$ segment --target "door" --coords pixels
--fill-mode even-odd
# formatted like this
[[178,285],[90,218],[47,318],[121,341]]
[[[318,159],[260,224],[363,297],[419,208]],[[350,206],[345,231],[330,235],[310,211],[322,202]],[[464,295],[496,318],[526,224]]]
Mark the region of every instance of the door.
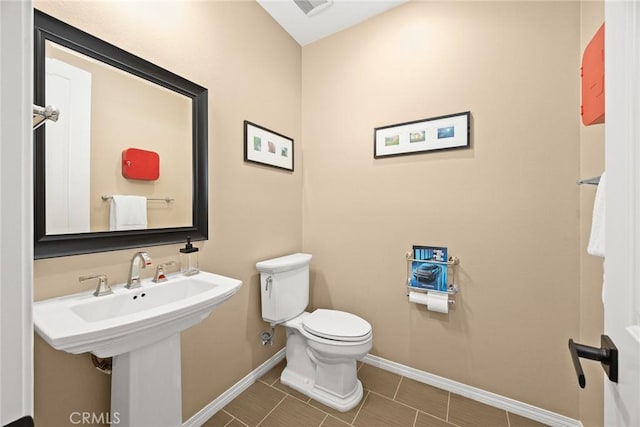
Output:
[[47,105],[55,105],[62,113],[56,123],[46,122],[45,172],[46,188],[46,234],[84,233],[90,231],[90,177],[91,101],[91,73],[53,58],[46,58],[46,92],[45,97]]
[[0,426],[33,414],[33,325],[32,321],[33,243],[32,121],[32,105],[33,7],[30,0],[22,1],[0,1],[0,99]]
[[604,329],[618,348],[619,365],[618,384],[605,380],[604,401],[604,417],[606,427],[640,426],[640,61],[640,2],[607,0],[605,3],[605,97],[606,124],[605,131],[606,172],[606,243],[604,299],[605,324]]

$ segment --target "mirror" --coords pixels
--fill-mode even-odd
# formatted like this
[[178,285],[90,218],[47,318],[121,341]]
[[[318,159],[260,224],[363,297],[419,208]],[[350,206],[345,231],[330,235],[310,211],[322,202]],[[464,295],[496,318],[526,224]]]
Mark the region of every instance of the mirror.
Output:
[[[34,14],[34,51],[35,105],[56,105],[60,111],[60,120],[35,130],[34,187],[35,240],[34,253],[35,259],[181,242],[189,235],[194,241],[207,239],[207,90],[198,85],[36,10]],[[122,221],[122,211],[113,211],[114,195],[120,208],[123,198],[133,199],[133,205],[125,205],[125,218],[136,218],[132,225]]]

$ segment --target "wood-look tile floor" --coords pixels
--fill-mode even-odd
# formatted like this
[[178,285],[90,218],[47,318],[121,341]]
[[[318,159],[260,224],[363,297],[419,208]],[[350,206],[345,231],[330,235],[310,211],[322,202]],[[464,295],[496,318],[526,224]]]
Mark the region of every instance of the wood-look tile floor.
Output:
[[280,383],[279,377],[286,364],[284,360],[276,366],[206,422],[203,427],[343,427],[347,426],[364,427],[445,427],[449,426],[468,427],[540,427],[544,424],[510,413],[366,364],[359,363],[358,377],[362,381],[365,391],[364,397],[357,407],[345,413],[338,412]]

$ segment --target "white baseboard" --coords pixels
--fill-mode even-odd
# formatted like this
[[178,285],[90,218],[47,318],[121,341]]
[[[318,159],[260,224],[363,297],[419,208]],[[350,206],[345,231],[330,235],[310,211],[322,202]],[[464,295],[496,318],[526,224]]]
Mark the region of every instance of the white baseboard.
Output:
[[183,427],[199,427],[211,418],[216,413],[223,408],[230,402],[238,396],[276,365],[285,358],[285,347],[273,356],[247,375],[189,419],[183,423]]
[[[365,363],[397,374],[468,398],[554,427],[582,427],[582,422],[541,408],[540,408],[477,388],[416,369],[369,354],[361,360]],[[285,349],[283,348],[253,371],[243,378],[184,423],[182,427],[199,427],[276,365],[285,357]]]
[[555,427],[583,427],[580,421],[537,407],[461,383],[403,365],[369,354],[361,360],[365,363],[447,391],[457,394],[482,403]]

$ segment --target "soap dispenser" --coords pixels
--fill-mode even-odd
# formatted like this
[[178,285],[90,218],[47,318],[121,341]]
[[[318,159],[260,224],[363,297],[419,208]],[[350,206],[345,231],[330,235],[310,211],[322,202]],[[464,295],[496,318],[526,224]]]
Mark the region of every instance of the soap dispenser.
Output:
[[199,249],[193,246],[191,242],[191,237],[187,235],[187,242],[184,248],[180,248],[180,256],[181,272],[185,275],[191,275],[195,274],[199,272],[198,265],[198,253]]

